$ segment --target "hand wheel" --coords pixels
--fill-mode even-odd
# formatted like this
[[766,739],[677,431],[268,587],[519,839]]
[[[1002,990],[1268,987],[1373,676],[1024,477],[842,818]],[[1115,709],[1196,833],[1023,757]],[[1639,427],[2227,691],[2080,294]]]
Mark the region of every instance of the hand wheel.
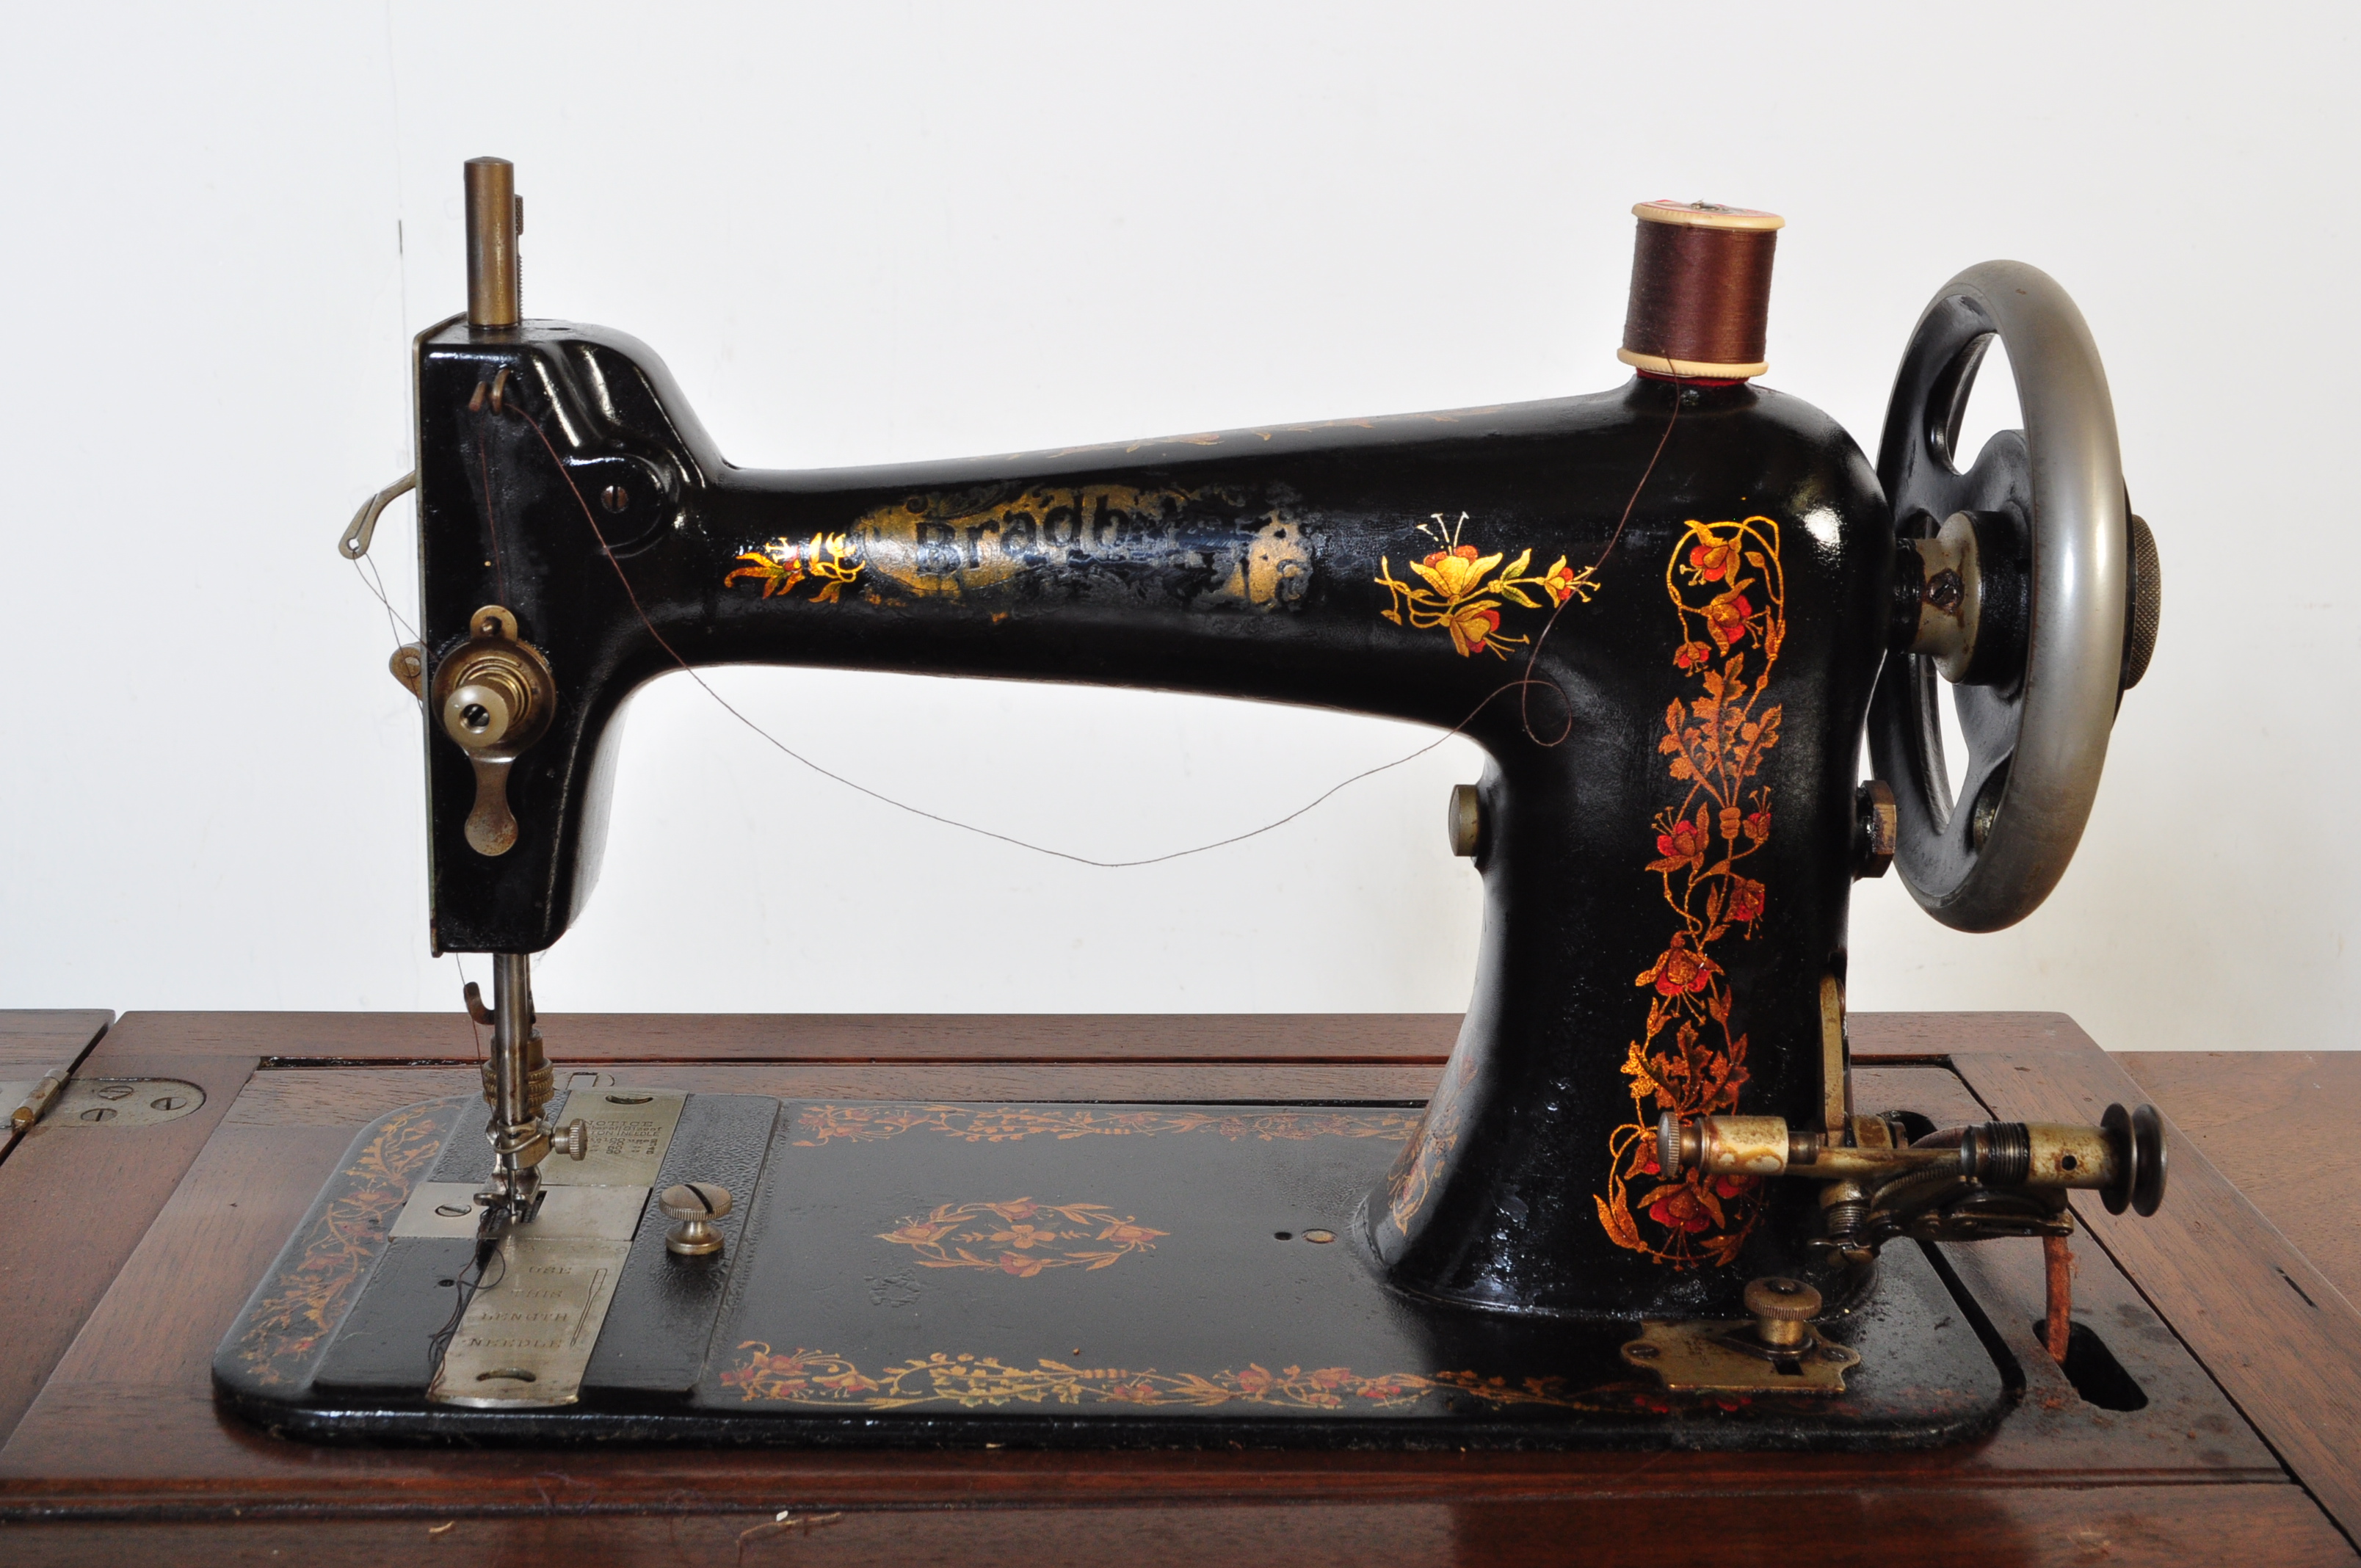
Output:
[[[1971,932],[2001,929],[2034,911],[2059,882],[2091,812],[2120,695],[2145,674],[2158,622],[2161,589],[2152,536],[2128,508],[2107,380],[2087,326],[2073,302],[2049,276],[2024,263],[1994,261],[1969,269],[1942,288],[1921,317],[1904,356],[1885,422],[1878,468],[1903,543],[1894,643],[1872,699],[1868,734],[1873,774],[1894,789],[1898,820],[1894,861],[1916,902],[1946,925]],[[1996,433],[1963,473],[1954,450],[1977,368],[1995,335],[2006,345],[2026,429]],[[1955,790],[1944,753],[1938,674],[1953,684],[1968,754]]]

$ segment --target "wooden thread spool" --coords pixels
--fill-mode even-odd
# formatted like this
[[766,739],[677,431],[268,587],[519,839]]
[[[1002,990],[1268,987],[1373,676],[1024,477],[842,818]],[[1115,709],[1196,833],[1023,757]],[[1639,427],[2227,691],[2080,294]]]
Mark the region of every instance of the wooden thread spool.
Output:
[[1762,375],[1768,369],[1763,352],[1775,238],[1784,220],[1773,214],[1707,203],[1656,201],[1639,203],[1632,210],[1639,221],[1624,334],[1618,358],[1646,374],[1710,380],[1737,380]]

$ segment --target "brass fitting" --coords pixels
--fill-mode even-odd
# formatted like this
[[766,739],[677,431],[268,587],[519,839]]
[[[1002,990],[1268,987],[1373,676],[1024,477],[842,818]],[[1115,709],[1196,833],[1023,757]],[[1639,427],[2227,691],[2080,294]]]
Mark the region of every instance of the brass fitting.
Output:
[[486,606],[470,617],[470,639],[445,658],[436,674],[429,703],[445,736],[467,753],[475,773],[478,798],[465,826],[467,843],[479,854],[497,857],[514,846],[519,829],[506,797],[507,776],[513,761],[546,731],[556,706],[556,685],[547,660],[538,649],[518,638],[516,617],[502,606]]

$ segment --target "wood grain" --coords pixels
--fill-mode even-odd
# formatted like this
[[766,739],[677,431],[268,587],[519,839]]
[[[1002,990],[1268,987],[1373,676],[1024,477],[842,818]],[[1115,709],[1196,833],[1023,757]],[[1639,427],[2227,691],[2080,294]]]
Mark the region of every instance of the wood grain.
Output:
[[44,1121],[28,1132],[0,1167],[0,1213],[8,1214],[7,1245],[0,1247],[0,1322],[6,1325],[7,1354],[0,1359],[0,1432],[11,1431],[148,1228],[151,1221],[226,1113],[255,1063],[251,1058],[188,1054],[168,1036],[117,1025],[88,1049],[79,1070],[110,1076],[168,1076],[196,1082],[208,1098],[194,1113],[159,1125],[121,1129]]
[[[950,1101],[1071,1100],[1204,1102],[1252,1101],[1268,1092],[1268,1068],[1241,1064],[887,1064],[869,1065],[670,1063],[603,1065],[595,1076],[598,1088],[625,1083],[702,1092],[754,1093],[802,1099],[922,1099]],[[228,1115],[232,1124],[361,1125],[390,1110],[418,1100],[479,1093],[479,1077],[474,1068],[264,1069],[257,1073]],[[1422,1103],[1431,1095],[1441,1069],[1428,1066],[1302,1067],[1290,1072],[1291,1099]],[[561,1068],[557,1082],[566,1086],[572,1075]]]
[[7,1077],[37,1077],[52,1068],[70,1067],[78,1062],[111,1023],[115,1014],[103,1009],[0,1011],[0,1069]]
[[1941,1060],[1957,1052],[2081,1052],[2097,1048],[2069,1015],[2055,1012],[1996,1012],[1895,1013],[1854,1012],[1847,1015],[1846,1027],[1855,1061]]
[[[1459,1025],[1457,1014],[1144,1014],[904,1015],[587,1014],[544,1014],[540,1021],[553,1061],[572,1063],[747,1060],[827,1062],[1009,1060],[1256,1061],[1439,1064],[1448,1056]],[[464,1061],[479,1059],[482,1042],[456,1006],[449,1014],[137,1013],[126,1018],[199,1053],[235,1053],[301,1063]]]
[[[1458,1014],[550,1014],[541,1019],[551,1058],[561,1063],[761,1060],[824,1063],[992,1061],[1256,1062],[1440,1065],[1449,1054],[1460,1023]],[[298,1064],[463,1062],[479,1060],[483,1041],[457,1007],[447,1013],[138,1013],[123,1022],[195,1054],[245,1055]],[[2064,1014],[2030,1013],[1934,1014],[1860,1013],[1848,1021],[1858,1056],[1932,1060],[1953,1049],[2089,1049],[2088,1041]]]
[[2361,1051],[2341,1052],[2199,1052],[2129,1053],[2114,1057],[2229,1180],[2337,1287],[2349,1303],[2361,1304],[2361,1139],[2353,1135],[2356,1108],[2361,1108]]
[[[2167,1115],[2169,1189],[2165,1206],[2152,1219],[2111,1215],[2088,1195],[2077,1194],[2074,1209],[2086,1232],[2126,1271],[2296,1475],[2348,1534],[2361,1533],[2361,1315],[2293,1245],[2264,1218]],[[2014,1119],[2094,1120],[2108,1102],[2140,1100],[2140,1085],[2095,1047],[2080,1052],[1963,1054],[1957,1058],[1962,1076],[1995,1114]]]
[[1784,1563],[1804,1554],[1826,1568],[2086,1568],[2095,1564],[2212,1568],[2233,1539],[2238,1554],[2281,1568],[2328,1568],[2356,1562],[2351,1550],[2296,1488],[2283,1485],[2202,1487],[2003,1488],[1968,1494],[1908,1487],[1674,1494],[1642,1513],[1617,1492],[1507,1503],[1469,1500],[1235,1506],[899,1510],[804,1508],[636,1516],[603,1514],[481,1518],[423,1512],[400,1519],[9,1525],[0,1535],[0,1563],[87,1568],[134,1563],[285,1563],[309,1568],[377,1568],[383,1564],[654,1563],[741,1568],[803,1563],[1029,1568],[1064,1563],[1288,1564],[1290,1568],[1509,1568],[1576,1560],[1600,1568],[1659,1568],[1669,1552],[1697,1564]]

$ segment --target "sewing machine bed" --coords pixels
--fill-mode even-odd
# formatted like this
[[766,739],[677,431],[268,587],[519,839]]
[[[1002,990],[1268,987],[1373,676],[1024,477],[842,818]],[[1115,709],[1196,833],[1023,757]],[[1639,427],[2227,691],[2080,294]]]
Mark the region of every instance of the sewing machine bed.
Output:
[[[1758,1448],[1853,1449],[1943,1444],[1988,1432],[2025,1378],[1984,1310],[1917,1245],[1888,1247],[1872,1302],[1829,1335],[1861,1355],[1842,1394],[1667,1393],[1663,1379],[1622,1356],[1640,1324],[1531,1321],[1433,1302],[1383,1287],[1366,1255],[1359,1209],[1416,1124],[1416,1103],[934,1103],[689,1094],[625,1085],[577,1090],[559,1115],[589,1122],[590,1157],[550,1162],[543,1212],[474,1277],[476,1190],[489,1168],[480,1102],[457,1098],[408,1105],[365,1127],[220,1347],[214,1372],[224,1402],[273,1431],[315,1439],[929,1445]],[[689,1180],[718,1182],[737,1196],[718,1255],[670,1255],[656,1194]]]

